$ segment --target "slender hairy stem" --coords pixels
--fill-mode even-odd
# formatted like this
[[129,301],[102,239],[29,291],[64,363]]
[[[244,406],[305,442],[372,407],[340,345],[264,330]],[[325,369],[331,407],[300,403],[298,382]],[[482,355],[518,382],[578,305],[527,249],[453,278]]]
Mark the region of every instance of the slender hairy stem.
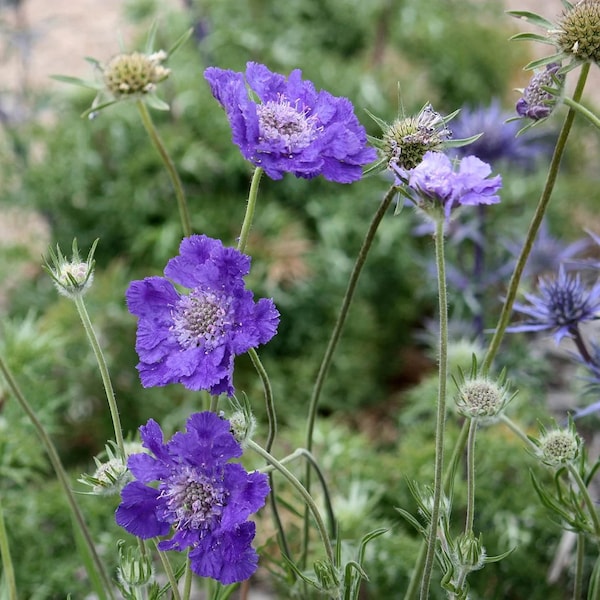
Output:
[[[325,381],[352,302],[354,293],[363,267],[372,244],[377,230],[382,220],[397,192],[397,186],[392,186],[385,195],[376,212],[369,226],[353,268],[339,312],[325,352],[321,362],[310,400],[307,422],[306,441],[307,451],[312,452],[314,429],[319,401],[323,386]],[[303,548],[301,565],[305,565],[308,550],[309,536],[308,511],[306,511],[304,520],[303,537]],[[307,465],[305,476],[306,489],[310,492],[311,480],[310,466]]]
[[144,102],[140,100],[136,104],[144,126],[154,146],[158,152],[168,173],[175,192],[183,233],[185,237],[190,236],[192,232],[191,221],[183,187],[181,180],[174,164],[162,140],[159,135],[149,112]]
[[585,107],[579,103],[568,97],[562,98],[562,102],[569,107],[573,109],[591,122],[595,126],[600,129],[600,120],[595,114]]
[[86,334],[95,356],[100,372],[106,395],[112,420],[116,443],[124,458],[125,457],[124,444],[122,431],[118,409],[107,365],[106,361],[95,333],[84,302],[82,295],[75,295],[75,303]]
[[444,228],[445,222],[443,218],[439,218],[436,223],[435,242],[439,306],[439,339],[438,390],[435,441],[434,492],[432,505],[430,529],[428,535],[427,550],[421,583],[420,600],[428,600],[435,553],[440,506],[443,488],[444,446],[446,410],[448,322],[448,316],[446,278],[444,247]]
[[471,419],[469,426],[469,434],[467,442],[467,501],[465,525],[465,535],[472,533],[473,529],[474,519],[475,491],[475,462],[474,455],[477,426],[477,419]]
[[249,192],[246,210],[241,230],[237,248],[241,253],[245,252],[249,234],[253,221],[257,200],[260,181],[264,172],[262,168],[256,167],[254,171]]
[[[454,481],[454,476],[467,441],[469,429],[469,422],[465,421],[462,427],[454,448],[452,456],[449,462],[449,467],[444,475],[444,491],[449,497],[451,494],[451,488]],[[423,540],[421,544],[413,572],[408,587],[404,596],[405,600],[412,600],[416,598],[423,571],[426,556],[427,548],[426,540]]]
[[272,388],[267,372],[261,362],[255,349],[251,348],[248,353],[255,368],[262,382],[263,386],[268,423],[268,437],[264,448],[270,453],[277,431],[277,424],[276,413]]
[[579,532],[577,535],[577,543],[576,560],[574,580],[573,600],[581,600],[582,596],[583,582],[583,565],[585,557],[585,534]]
[[111,581],[101,560],[96,550],[86,523],[77,503],[66,472],[55,447],[44,427],[22,393],[19,387],[3,357],[0,356],[0,369],[13,395],[26,414],[36,430],[36,432],[46,451],[59,482],[65,495],[70,509],[75,522],[96,569],[96,574],[101,580],[107,598],[113,598]]
[[500,420],[516,434],[530,449],[536,451],[537,447],[527,436],[516,423],[515,423],[508,417],[504,414],[500,414]]
[[191,595],[192,577],[191,563],[189,553],[186,559],[185,576],[183,590],[182,600],[190,600]]
[[[482,372],[488,372],[498,352],[512,313],[512,309],[517,293],[522,274],[548,206],[556,181],[560,164],[566,147],[566,143],[571,130],[576,112],[572,107],[568,112],[558,138],[551,161],[545,184],[526,236],[525,241],[511,277],[499,319],[482,366]],[[589,70],[591,64],[585,63],[582,67],[573,97],[576,102],[581,98]]]
[[297,478],[280,462],[253,441],[249,439],[248,446],[262,457],[286,478],[301,495],[313,516],[324,546],[328,559],[331,563],[331,565],[336,566],[335,555],[327,531],[325,524],[317,506],[310,494]]
[[0,551],[2,562],[3,577],[9,600],[18,600],[17,589],[13,565],[5,523],[4,514],[1,501],[0,502]]

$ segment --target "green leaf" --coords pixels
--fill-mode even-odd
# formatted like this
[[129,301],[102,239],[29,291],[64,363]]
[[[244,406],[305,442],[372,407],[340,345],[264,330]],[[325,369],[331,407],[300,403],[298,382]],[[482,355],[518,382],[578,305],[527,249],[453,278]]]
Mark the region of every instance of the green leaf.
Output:
[[516,18],[521,19],[548,30],[552,30],[556,28],[555,24],[541,16],[535,13],[528,11],[517,11],[507,11],[507,14]]
[[525,66],[523,70],[532,70],[546,65],[555,62],[561,62],[565,57],[564,53],[560,53],[554,54],[543,58],[532,61]]
[[510,41],[530,41],[542,43],[553,46],[554,42],[547,37],[539,34],[531,33],[519,33],[514,35],[509,38]]
[[98,91],[104,88],[102,83],[86,80],[80,78],[61,75],[51,75],[50,78],[61,82],[82,87]]
[[467,138],[457,139],[445,141],[443,144],[445,148],[453,148],[462,147],[468,145],[472,143],[481,137],[484,133],[480,133]]
[[156,36],[158,27],[158,23],[156,19],[152,23],[147,38],[144,52],[148,55],[154,51]]
[[177,39],[168,51],[168,59],[188,40],[191,36],[193,32],[193,28],[189,28],[189,29]]
[[82,118],[92,118],[91,115],[118,102],[117,100],[111,100],[104,103],[94,105],[82,113]]
[[148,106],[157,110],[168,111],[170,110],[170,106],[165,102],[159,98],[154,94],[147,94],[143,99]]

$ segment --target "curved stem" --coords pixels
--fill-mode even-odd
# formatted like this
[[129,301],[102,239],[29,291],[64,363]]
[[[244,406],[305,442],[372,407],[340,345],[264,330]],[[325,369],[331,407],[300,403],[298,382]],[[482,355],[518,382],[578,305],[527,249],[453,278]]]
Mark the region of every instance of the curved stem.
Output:
[[270,453],[277,431],[277,421],[272,388],[268,375],[255,349],[251,348],[248,353],[253,364],[262,381],[263,385],[268,423],[268,437],[264,448]]
[[249,234],[253,221],[257,200],[260,181],[264,172],[262,168],[256,167],[254,171],[249,192],[246,210],[241,230],[237,248],[241,253],[245,252]]
[[435,441],[434,492],[432,505],[431,520],[427,543],[427,550],[421,583],[420,596],[421,600],[428,600],[430,584],[434,560],[441,499],[443,491],[444,442],[445,434],[447,369],[448,316],[444,240],[444,228],[445,222],[443,218],[439,218],[436,222],[435,243],[439,306],[439,341],[438,390]]
[[600,119],[591,111],[582,105],[578,102],[574,100],[569,97],[564,97],[562,100],[563,103],[577,112],[587,119],[596,127],[600,130]]
[[1,501],[0,502],[0,552],[2,563],[3,579],[5,580],[5,584],[9,600],[18,600],[17,588],[15,578],[12,558],[10,550],[7,532],[5,524],[4,514]]
[[95,355],[100,372],[106,395],[112,420],[116,443],[123,457],[125,457],[124,443],[119,414],[114,392],[108,370],[107,364],[95,333],[84,302],[82,295],[76,295],[74,299],[82,323],[89,342]]
[[56,449],[44,427],[22,393],[4,359],[0,355],[0,369],[13,395],[28,417],[34,427],[39,438],[47,453],[53,468],[64,493],[75,522],[96,569],[96,573],[101,580],[107,597],[113,598],[111,581],[93,543],[90,533],[77,503],[66,472]]
[[371,222],[364,239],[351,274],[338,316],[319,369],[310,400],[306,439],[306,447],[308,451],[312,451],[313,434],[318,404],[323,386],[338,342],[341,335],[357,284],[360,275],[378,228],[393,199],[397,193],[397,186],[392,186],[385,195],[376,212]]
[[[374,239],[377,230],[382,220],[397,192],[398,187],[392,186],[385,195],[378,208],[369,226],[353,268],[339,312],[319,369],[310,399],[305,444],[308,451],[312,452],[314,430],[319,400],[328,371],[347,317],[359,277]],[[308,528],[308,512],[305,512],[303,535],[303,548],[301,564],[305,564],[308,551]],[[305,477],[306,490],[310,491],[310,467],[307,466]]]
[[335,555],[323,520],[316,504],[310,494],[297,478],[279,461],[252,440],[247,441],[249,447],[262,457],[286,478],[301,495],[312,514],[321,537],[328,559],[332,566],[336,567]]
[[171,588],[172,596],[173,600],[181,600],[178,585],[171,565],[165,553],[158,549],[158,539],[154,540],[158,555],[160,559]]
[[174,164],[160,137],[149,112],[144,102],[139,99],[136,104],[144,126],[154,146],[158,152],[168,173],[175,192],[184,237],[190,236],[192,232],[191,221],[183,187],[181,180]]
[[[539,200],[522,248],[509,283],[506,296],[499,319],[482,366],[482,373],[488,372],[495,358],[507,328],[523,271],[545,214],[555,185],[561,160],[563,156],[576,112],[572,107],[568,112],[558,138],[551,161],[545,185]],[[573,97],[576,102],[581,98],[589,70],[591,64],[585,63],[582,67]]]

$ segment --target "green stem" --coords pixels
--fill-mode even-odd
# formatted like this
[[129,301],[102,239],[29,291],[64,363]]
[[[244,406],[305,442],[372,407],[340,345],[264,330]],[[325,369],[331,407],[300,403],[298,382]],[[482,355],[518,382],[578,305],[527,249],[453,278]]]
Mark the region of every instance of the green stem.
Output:
[[90,533],[77,503],[66,472],[56,449],[44,427],[22,393],[19,387],[3,357],[0,357],[0,369],[13,395],[32,423],[40,440],[46,451],[56,475],[66,497],[70,509],[75,522],[96,569],[96,574],[100,577],[107,597],[113,598],[111,581],[93,543]]
[[600,120],[595,114],[585,107],[579,103],[569,97],[563,98],[563,103],[573,109],[587,119],[596,127],[600,129]]
[[537,447],[527,436],[516,423],[515,423],[508,417],[504,414],[500,414],[500,420],[516,434],[531,450],[536,451]]
[[[571,130],[576,112],[572,107],[568,112],[558,138],[551,161],[545,184],[527,233],[526,238],[509,283],[505,299],[499,319],[482,366],[482,373],[488,372],[498,352],[512,313],[512,309],[518,290],[522,274],[548,206],[556,181],[560,164],[566,147],[566,143]],[[582,67],[573,97],[574,102],[580,101],[589,71],[590,63],[585,63]]]
[[593,524],[594,529],[594,533],[597,539],[600,538],[600,518],[594,502],[589,493],[588,489],[577,468],[573,464],[569,464],[567,468],[570,474],[577,484]]
[[443,491],[444,444],[445,432],[447,373],[448,314],[444,244],[444,228],[445,222],[443,218],[436,220],[435,247],[438,286],[439,310],[439,341],[438,390],[435,441],[434,492],[431,515],[431,522],[427,542],[427,550],[421,583],[420,596],[421,600],[428,600],[430,584],[435,556],[436,541],[441,499]]
[[270,452],[277,433],[277,420],[272,387],[267,373],[255,349],[251,348],[248,353],[253,364],[262,382],[263,386],[268,423],[268,437],[265,445],[265,449]]
[[190,600],[191,594],[192,578],[191,561],[188,553],[187,560],[186,558],[185,576],[183,590],[183,597],[182,595],[183,600]]
[[475,492],[475,462],[474,458],[475,450],[475,442],[477,427],[477,419],[470,419],[469,430],[467,445],[467,501],[465,527],[465,535],[473,532],[474,518]]
[[160,559],[171,588],[172,596],[172,600],[181,600],[178,585],[171,565],[166,555],[166,553],[158,549],[158,539],[155,539],[154,541],[158,555]]
[[249,447],[262,457],[286,478],[301,495],[312,514],[321,537],[328,559],[332,566],[336,566],[335,555],[327,531],[325,524],[320,514],[318,507],[309,493],[297,478],[279,461],[252,440],[247,441]]
[[76,295],[74,299],[81,320],[86,334],[95,356],[100,372],[106,395],[112,420],[116,443],[123,457],[125,457],[124,443],[122,431],[118,409],[106,361],[95,333],[84,302],[82,295]]
[[[308,452],[312,452],[314,430],[319,400],[328,371],[345,323],[353,298],[354,293],[363,267],[372,244],[377,230],[398,190],[397,186],[392,186],[385,195],[376,212],[369,226],[352,271],[338,315],[320,366],[310,399],[306,435],[306,448]],[[305,565],[308,550],[309,538],[308,513],[306,510],[304,519],[303,538],[303,548],[301,564]],[[311,482],[310,466],[307,465],[305,476],[306,489],[310,491]]]
[[577,533],[577,543],[576,560],[574,580],[573,600],[581,600],[582,596],[583,582],[583,565],[585,557],[585,534],[581,533]]
[[249,233],[252,226],[257,200],[260,181],[264,172],[262,168],[256,167],[254,171],[249,192],[246,210],[237,246],[238,251],[244,252],[247,245]]
[[9,600],[18,600],[17,589],[12,559],[7,532],[5,524],[4,513],[2,508],[2,504],[0,501],[0,552],[2,560],[3,574],[3,578],[5,582]]
[[145,103],[139,99],[136,104],[144,126],[155,148],[158,152],[168,173],[175,192],[184,237],[189,237],[192,233],[191,221],[183,187],[181,180],[174,164],[165,146],[160,137]]

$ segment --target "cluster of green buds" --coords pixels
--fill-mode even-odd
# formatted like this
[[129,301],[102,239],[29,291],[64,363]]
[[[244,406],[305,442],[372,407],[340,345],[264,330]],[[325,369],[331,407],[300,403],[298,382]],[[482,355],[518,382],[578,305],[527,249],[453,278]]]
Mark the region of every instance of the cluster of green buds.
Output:
[[497,420],[500,415],[510,401],[515,397],[516,393],[510,394],[507,388],[506,373],[504,369],[496,380],[478,374],[477,361],[473,354],[471,372],[467,377],[459,367],[459,377],[454,379],[457,390],[455,401],[457,411],[466,418],[476,420],[480,423],[489,423]]
[[51,249],[49,249],[50,260],[43,266],[52,278],[59,293],[69,298],[73,299],[79,296],[83,296],[91,286],[93,281],[94,265],[95,263],[93,257],[98,241],[94,242],[85,261],[81,259],[76,240],[74,240],[72,246],[72,256],[69,261],[62,253],[58,244],[55,252]]
[[[148,585],[153,576],[154,572],[150,553],[142,554],[138,546],[127,546],[125,540],[119,540],[117,544],[119,559],[117,570],[118,585],[123,593],[125,598],[137,598],[141,597],[135,591]],[[152,594],[151,597],[159,597]]]

